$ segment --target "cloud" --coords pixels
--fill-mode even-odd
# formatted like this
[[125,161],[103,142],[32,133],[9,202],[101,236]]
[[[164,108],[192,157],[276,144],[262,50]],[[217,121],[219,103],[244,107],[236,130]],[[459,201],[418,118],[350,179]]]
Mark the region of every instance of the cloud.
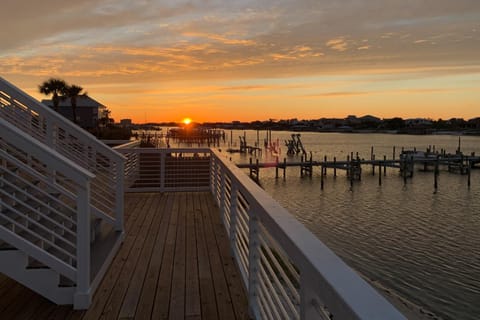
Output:
[[248,46],[255,45],[255,42],[251,40],[247,39],[236,39],[230,38],[224,35],[217,34],[213,34],[197,32],[186,32],[182,35],[189,37],[202,38],[219,42],[223,44],[232,45],[241,45]]
[[368,45],[363,45],[365,46],[361,46],[356,49],[358,50],[366,50],[370,49],[370,46]]
[[348,43],[347,45],[347,43],[343,37],[339,38],[329,40],[326,42],[326,46],[333,50],[339,51],[342,52],[347,50]]
[[338,92],[329,92],[314,94],[304,95],[303,97],[311,98],[326,97],[339,97],[358,96],[371,94],[371,92],[353,91],[340,91]]

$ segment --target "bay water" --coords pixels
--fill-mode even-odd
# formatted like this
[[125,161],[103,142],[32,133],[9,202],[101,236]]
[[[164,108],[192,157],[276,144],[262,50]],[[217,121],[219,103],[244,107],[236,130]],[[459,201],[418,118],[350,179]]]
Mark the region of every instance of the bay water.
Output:
[[[480,170],[472,170],[470,187],[467,186],[467,176],[440,170],[438,189],[434,190],[434,174],[416,169],[412,179],[408,179],[406,185],[397,168],[388,168],[380,186],[378,182],[378,167],[374,177],[371,167],[364,166],[361,181],[355,181],[352,189],[344,171],[339,170],[335,179],[330,168],[324,182],[324,190],[320,186],[320,167],[314,168],[313,177],[300,177],[300,167],[288,167],[284,180],[281,169],[276,179],[274,168],[260,169],[260,185],[313,233],[355,270],[385,288],[444,319],[480,319]],[[459,137],[454,135],[421,135],[322,133],[304,133],[300,136],[308,154],[312,154],[313,160],[333,159],[346,160],[347,155],[358,153],[360,158],[370,159],[372,148],[377,159],[392,158],[394,145],[397,159],[401,148],[424,151],[428,148],[455,153],[459,145]],[[239,148],[239,136],[245,136],[248,144],[263,147],[267,135],[266,131],[226,131],[226,142],[220,146],[222,153],[236,163],[248,163],[252,155],[226,152],[227,148]],[[272,142],[278,142],[280,149],[279,155],[264,151],[259,161],[274,161],[278,155],[279,161],[299,161],[301,156],[286,156],[287,148],[283,142],[291,137],[292,132],[280,132],[272,131]],[[466,154],[473,152],[480,156],[480,137],[461,136],[460,149]]]

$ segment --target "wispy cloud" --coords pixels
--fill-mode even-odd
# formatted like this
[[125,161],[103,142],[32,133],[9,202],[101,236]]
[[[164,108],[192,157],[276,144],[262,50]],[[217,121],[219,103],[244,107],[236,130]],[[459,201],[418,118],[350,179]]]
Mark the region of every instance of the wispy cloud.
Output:
[[358,96],[371,94],[372,92],[352,91],[341,91],[337,92],[329,92],[314,94],[303,95],[303,97],[309,98],[334,97],[341,97]]
[[346,41],[343,37],[339,38],[333,39],[327,41],[326,44],[326,46],[333,50],[339,51],[342,52],[347,50],[348,45]]

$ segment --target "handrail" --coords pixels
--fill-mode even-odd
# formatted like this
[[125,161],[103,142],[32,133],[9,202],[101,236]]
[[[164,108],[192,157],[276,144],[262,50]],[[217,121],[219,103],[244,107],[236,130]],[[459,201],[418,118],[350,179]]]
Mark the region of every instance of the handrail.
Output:
[[140,140],[133,140],[135,141],[130,141],[126,143],[113,147],[114,150],[122,149],[135,148],[140,146]]
[[[47,265],[54,270],[76,282],[76,291],[75,296],[79,305],[87,305],[85,301],[90,295],[90,183],[95,175],[22,131],[4,119],[0,118],[0,148],[1,172],[0,180],[3,185],[14,187],[15,191],[11,194],[2,189],[2,195],[27,210],[18,209],[6,203],[3,208],[20,220],[9,217],[6,211],[1,211],[0,216],[12,225],[11,231],[4,226],[0,228],[1,238],[30,256]],[[74,228],[67,233],[76,237],[74,242],[63,237],[63,233],[43,225],[40,220],[32,219],[31,214],[36,215],[51,223],[51,218],[47,217],[40,207],[44,209],[51,207],[51,195],[44,200],[45,193],[42,188],[36,187],[37,183],[48,189],[48,194],[58,194],[58,204],[69,210],[64,213],[54,210],[50,210],[57,215],[64,215],[61,220],[69,222],[74,221]],[[22,183],[33,191],[29,192],[9,182],[8,175],[18,183]],[[43,242],[59,252],[54,253],[43,250]],[[68,245],[68,252],[56,240]],[[37,208],[32,207],[28,199],[34,200]],[[33,243],[30,237],[40,240],[40,244]],[[70,217],[70,210],[74,210],[75,217]],[[32,179],[39,180],[33,183]],[[22,220],[28,221],[22,224]],[[9,166],[16,169],[11,170]]]
[[96,175],[91,182],[92,191],[90,204],[95,211],[106,222],[113,225],[116,230],[123,231],[123,205],[124,163],[126,159],[119,153],[98,140],[92,135],[58,113],[34,99],[4,79],[0,77],[0,117],[22,130],[47,146],[56,150],[67,158]]
[[[330,313],[339,319],[406,319],[392,305],[309,231],[285,209],[239,169],[231,163],[218,151],[212,150],[212,192],[221,210],[222,217],[230,234],[231,246],[241,270],[249,277],[246,285],[249,290],[249,302],[252,313],[259,318],[271,311],[274,317],[280,314],[290,317],[308,319],[328,318]],[[290,276],[281,278],[283,282],[291,282],[289,289],[280,285],[278,280],[276,286],[270,282],[282,273]],[[292,294],[282,293],[298,285],[301,302],[292,297]],[[291,310],[282,310],[285,300],[292,298]],[[285,265],[279,268],[279,264],[274,262],[271,266],[268,262],[286,254],[280,263]],[[299,315],[295,309],[295,303],[299,303]],[[298,269],[299,284],[295,275]],[[244,200],[238,201],[239,196]]]
[[56,170],[62,171],[65,175],[75,181],[82,180],[88,180],[94,178],[95,175],[64,156],[56,151],[46,146],[17,128],[7,121],[0,117],[1,138],[9,139],[10,141],[21,142],[26,142],[29,146],[29,152],[41,157],[51,163],[55,163]]
[[70,130],[74,131],[76,135],[83,137],[89,141],[89,142],[116,159],[118,161],[124,160],[123,156],[99,140],[94,136],[77,125],[72,125],[72,122],[27,94],[25,92],[6,80],[0,76],[0,91],[8,92],[9,97],[26,106],[27,105],[37,112],[42,113],[46,118],[50,118],[57,122],[68,126]]

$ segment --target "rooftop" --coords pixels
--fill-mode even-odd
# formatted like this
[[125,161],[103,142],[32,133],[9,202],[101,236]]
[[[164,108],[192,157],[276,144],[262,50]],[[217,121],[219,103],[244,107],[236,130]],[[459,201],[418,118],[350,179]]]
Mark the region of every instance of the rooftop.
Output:
[[[87,95],[79,95],[77,98],[77,107],[104,107],[104,105]],[[65,99],[59,99],[59,106],[62,107],[71,107],[71,99],[67,98]],[[45,99],[40,102],[50,107],[53,107],[53,101],[50,99]]]

